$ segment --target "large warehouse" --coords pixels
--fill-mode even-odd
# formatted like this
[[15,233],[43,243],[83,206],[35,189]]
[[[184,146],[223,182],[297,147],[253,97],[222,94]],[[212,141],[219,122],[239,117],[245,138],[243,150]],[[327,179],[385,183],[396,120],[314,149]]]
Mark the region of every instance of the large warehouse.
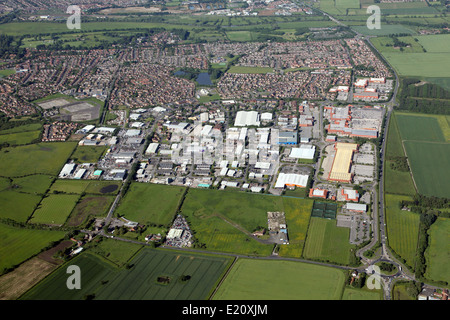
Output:
[[303,188],[307,186],[308,179],[308,175],[280,173],[277,180],[276,185],[275,183],[275,188],[283,188],[286,186],[297,187],[301,187]]
[[350,143],[341,143],[339,142],[335,144],[335,149],[336,151],[331,170],[329,176],[328,180],[343,182],[347,182],[347,183],[351,182],[352,176],[350,172],[351,163],[352,163],[353,154],[357,149],[358,145]]
[[241,126],[239,127],[246,126],[259,126],[260,124],[260,117],[257,111],[238,111],[236,115],[235,124],[235,126]]

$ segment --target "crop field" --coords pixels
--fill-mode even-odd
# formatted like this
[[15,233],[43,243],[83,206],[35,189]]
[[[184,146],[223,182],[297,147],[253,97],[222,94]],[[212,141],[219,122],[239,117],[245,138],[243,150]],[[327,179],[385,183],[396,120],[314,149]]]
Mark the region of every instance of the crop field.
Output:
[[450,166],[450,143],[437,143],[413,141],[405,141],[404,143],[415,182],[417,186],[419,193],[430,196],[445,197],[450,197],[450,172],[448,169]]
[[306,240],[303,256],[308,259],[334,262],[342,264],[348,264],[350,260],[350,251],[354,246],[349,243],[350,228],[336,227],[336,220],[332,219],[327,219],[315,217],[311,217],[310,223]]
[[110,196],[96,196],[86,195],[77,203],[69,217],[66,223],[67,226],[77,226],[81,224],[90,216],[102,217],[107,215],[108,211],[114,200],[114,197]]
[[444,142],[446,141],[441,129],[439,123],[437,119],[433,117],[429,117],[425,116],[403,114],[397,113],[396,115],[398,126],[401,136],[403,140],[427,141],[434,142]]
[[399,202],[402,200],[412,200],[412,198],[408,196],[385,194],[385,203],[387,231],[387,235],[389,246],[399,255],[404,259],[409,266],[413,266],[417,245],[419,221],[419,214],[408,212],[410,211],[404,211],[399,208]]
[[281,246],[279,252],[279,256],[293,257],[300,258],[302,255],[311,212],[314,201],[305,199],[306,200],[283,197],[283,202],[285,215],[288,228],[289,245]]
[[366,25],[360,26],[352,26],[352,29],[364,35],[375,36],[385,36],[393,34],[416,34],[416,32],[412,29],[406,26],[404,26],[400,24],[382,24],[381,28],[379,29],[368,29]]
[[13,227],[2,223],[0,223],[0,258],[0,274],[4,268],[10,268],[26,260],[40,252],[44,248],[54,241],[58,241],[64,237],[65,233],[60,231],[54,231],[31,229],[25,229]]
[[[100,258],[90,254],[81,254],[66,264],[60,267],[30,290],[23,295],[20,299],[27,300],[82,300],[86,295],[91,294],[100,286],[102,280],[107,281],[112,278],[116,269],[108,263],[101,260]],[[80,268],[81,274],[81,290],[71,290],[67,288],[66,282],[68,278],[68,274],[66,273],[68,265],[76,265]]]
[[448,218],[439,217],[433,224],[428,232],[429,234],[429,244],[425,253],[425,257],[427,262],[426,278],[436,281],[444,281],[448,283],[450,282],[450,271],[448,267],[448,262],[450,258],[449,242],[450,236],[450,219]]
[[231,270],[213,298],[215,300],[337,300],[341,299],[344,286],[345,276],[343,271],[337,269],[299,262],[287,261],[254,260],[250,259],[239,259]]
[[444,35],[445,37],[439,37],[435,35],[423,35],[421,36],[417,36],[418,41],[427,51],[414,53],[406,52],[387,52],[383,46],[377,48],[401,76],[429,77],[434,78],[441,78],[450,77],[450,72],[449,68],[442,68],[441,65],[448,65],[450,62],[450,58],[448,44],[442,44],[448,39],[448,35]]
[[142,245],[127,242],[123,241],[119,241],[112,239],[104,238],[98,245],[89,250],[93,253],[107,260],[115,265],[120,268],[125,266],[144,246]]
[[[117,269],[92,254],[86,253],[79,256],[69,263],[79,265],[82,274],[81,281],[81,290],[69,290],[66,286],[67,275],[65,266],[63,266],[23,296],[22,299],[31,300],[37,299],[42,300],[80,300],[88,294],[95,294],[95,298],[101,300],[166,300],[198,300],[207,299],[210,294],[232,260],[225,257],[215,257],[203,255],[168,252],[160,250],[144,249],[129,263],[133,264],[131,269]],[[182,281],[182,276],[189,276],[186,281]]]
[[76,145],[76,142],[54,142],[50,143],[41,143],[23,146],[5,148],[0,151],[0,176],[13,177],[35,174],[40,174],[57,175],[72,152]]
[[35,285],[58,267],[53,264],[36,257],[35,257],[28,260],[12,271],[0,277],[0,300],[15,300],[17,299],[30,288]]
[[[372,44],[382,52],[392,52],[396,53],[400,52],[400,47],[395,47],[393,38],[389,37],[379,37],[371,39]],[[417,41],[414,40],[418,37],[409,36],[404,37],[397,37],[400,41],[405,43],[409,46],[403,48],[403,53],[424,53],[424,47]]]
[[70,214],[75,206],[80,196],[76,195],[50,194],[49,196],[43,199],[38,208],[34,213],[30,221],[32,223],[40,223],[45,224],[60,225],[64,224]]
[[145,224],[152,223],[166,225],[170,225],[174,217],[182,196],[186,188],[182,187],[142,183],[132,183],[125,196],[116,210],[119,216],[123,216],[127,219]]

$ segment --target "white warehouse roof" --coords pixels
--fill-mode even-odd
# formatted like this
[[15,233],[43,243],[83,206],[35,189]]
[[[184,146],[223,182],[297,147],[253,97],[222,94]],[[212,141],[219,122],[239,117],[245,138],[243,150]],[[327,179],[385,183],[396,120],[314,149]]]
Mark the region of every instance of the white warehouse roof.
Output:
[[276,188],[283,188],[287,185],[289,186],[306,187],[308,179],[308,175],[280,173],[277,180],[275,187]]
[[308,159],[312,159],[314,158],[315,150],[315,146],[311,145],[303,145],[298,148],[293,148],[292,147],[291,152],[289,157],[293,158]]
[[259,116],[258,112],[256,111],[238,111],[236,117],[235,122],[235,126],[258,126],[260,125]]

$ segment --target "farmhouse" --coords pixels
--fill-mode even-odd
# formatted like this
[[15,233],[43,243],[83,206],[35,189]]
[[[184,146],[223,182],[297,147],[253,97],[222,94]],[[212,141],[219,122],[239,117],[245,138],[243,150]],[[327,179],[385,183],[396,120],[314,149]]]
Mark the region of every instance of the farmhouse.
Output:
[[357,144],[336,142],[335,147],[336,151],[331,170],[328,179],[332,181],[347,182],[347,183],[351,182],[352,176],[350,172],[350,168],[352,160],[353,154],[357,149],[358,145]]

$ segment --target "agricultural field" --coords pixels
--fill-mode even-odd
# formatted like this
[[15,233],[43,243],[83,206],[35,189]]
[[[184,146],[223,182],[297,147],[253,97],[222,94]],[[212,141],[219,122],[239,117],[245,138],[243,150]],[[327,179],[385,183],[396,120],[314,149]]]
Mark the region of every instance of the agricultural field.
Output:
[[352,26],[352,29],[361,34],[369,36],[387,36],[393,34],[416,34],[416,33],[412,28],[399,24],[383,24],[381,28],[379,29],[368,29],[364,22],[363,25],[360,25]]
[[433,142],[445,142],[445,138],[443,134],[438,121],[435,117],[405,114],[397,113],[396,116],[399,130],[403,141],[408,140],[420,141]]
[[103,258],[112,263],[116,266],[120,268],[125,266],[144,246],[132,243],[105,238],[95,246],[89,251]]
[[442,197],[450,197],[450,172],[448,169],[450,166],[450,143],[436,143],[409,141],[405,141],[404,144],[418,192],[424,195]]
[[303,256],[307,259],[326,261],[347,265],[350,261],[351,249],[355,247],[349,243],[350,228],[336,227],[336,220],[332,219],[327,219],[315,217],[311,217],[311,219],[306,240]]
[[[40,174],[57,175],[76,146],[75,142],[53,142],[49,143],[41,143],[23,146],[11,147],[5,148],[0,151],[0,175],[6,177],[15,177],[33,174]],[[27,154],[27,158],[23,156]],[[29,161],[29,159],[33,159],[33,161]]]
[[36,174],[38,175],[30,175],[22,177],[14,178],[12,180],[10,189],[16,191],[23,193],[38,194],[45,194],[50,187],[55,178],[53,177],[55,176]]
[[387,237],[389,246],[399,255],[405,260],[407,265],[412,266],[414,265],[414,260],[416,252],[418,238],[419,218],[419,214],[414,213],[407,211],[401,210],[398,203],[402,200],[410,201],[413,199],[409,196],[395,195],[389,194],[385,194],[385,212],[387,228]]
[[383,293],[381,289],[379,290],[375,290],[377,289],[372,290],[368,289],[366,285],[363,289],[359,289],[348,287],[345,288],[343,293],[342,300],[383,300]]
[[443,197],[448,197],[449,183],[450,177],[447,169],[449,165],[448,159],[450,151],[450,129],[447,115],[426,115],[410,113],[398,113],[397,111],[391,121],[386,154],[388,160],[386,164],[386,170],[385,191],[389,193],[400,194],[415,194],[407,172],[394,171],[390,167],[392,157],[405,156],[404,151],[406,154],[414,180],[414,184],[417,188],[418,192],[425,195],[431,195]]
[[74,208],[72,212],[67,220],[66,225],[69,226],[78,226],[82,224],[88,217],[92,216],[99,217],[106,216],[110,207],[114,201],[114,197],[110,196],[84,195],[79,201]]
[[34,210],[41,200],[42,196],[27,193],[17,192],[8,190],[6,191],[0,191],[0,205],[1,209],[0,214],[0,218],[7,219],[11,219],[18,222],[26,222],[32,214]]
[[[21,298],[25,300],[80,300],[89,295],[100,300],[197,300],[207,299],[230,264],[231,259],[226,257],[216,257],[204,255],[180,253],[151,249],[144,249],[128,263],[133,266],[129,269],[118,269],[102,259],[92,254],[85,253],[68,262],[79,266],[84,277],[81,277],[81,290],[68,290],[65,284],[67,279],[66,268],[63,266],[32,289]],[[84,274],[83,270],[90,270]]]
[[36,130],[38,131],[28,131],[17,133],[2,134],[1,130],[0,133],[0,144],[7,143],[11,146],[20,145],[30,144],[31,143],[40,137],[40,130]]
[[72,211],[76,204],[79,198],[78,195],[54,194],[50,194],[42,200],[39,206],[35,211],[32,216],[30,220],[31,223],[35,223],[57,225],[63,225]]
[[405,155],[401,137],[398,129],[397,118],[397,113],[393,113],[390,118],[387,142],[386,145],[386,160],[384,170],[385,170],[384,181],[384,190],[386,193],[399,194],[414,195],[416,192],[413,180],[409,171],[405,171],[395,170],[391,168],[391,164],[393,164],[396,157],[405,157]]
[[117,209],[116,212],[119,216],[123,216],[127,219],[145,224],[149,224],[149,223],[169,226],[175,216],[177,208],[182,198],[185,188],[176,186],[161,185],[142,183],[132,183]]
[[23,229],[0,223],[0,258],[0,274],[4,269],[13,267],[19,264],[37,254],[44,248],[52,243],[52,242],[57,241],[63,238],[66,232],[31,229]]
[[[392,52],[392,48],[386,49],[387,47],[380,45],[380,41],[375,41],[374,44],[381,53],[386,59],[396,70],[400,76],[409,76],[423,78],[431,78],[433,79],[446,78],[450,77],[450,72],[449,68],[442,68],[442,65],[448,65],[450,62],[449,48],[448,43],[450,35],[446,34],[447,35],[425,35],[415,36],[418,40],[418,42],[427,52],[407,52],[407,47],[404,52]],[[394,33],[406,33],[405,31],[399,32],[392,32]]]
[[99,159],[103,156],[106,151],[108,147],[106,146],[78,146],[75,150],[71,157],[72,160],[79,164],[82,163],[97,163]]
[[431,226],[429,232],[429,244],[425,253],[425,257],[427,262],[427,269],[425,275],[426,278],[436,281],[444,281],[448,283],[450,282],[450,271],[448,267],[448,263],[450,256],[449,244],[450,234],[450,219],[448,218],[439,217]]
[[312,208],[314,201],[305,199],[306,200],[283,197],[283,202],[285,215],[288,228],[289,245],[280,247],[279,255],[283,257],[293,257],[300,258],[302,255],[309,223]]
[[72,180],[58,179],[51,187],[49,193],[58,193],[79,194],[83,193],[92,194],[97,194],[112,195],[117,194],[121,187],[121,183],[116,181],[109,181],[87,180]]
[[30,288],[35,285],[45,277],[55,270],[57,266],[53,264],[36,257],[28,260],[12,271],[0,277],[0,300],[15,300],[17,299]]
[[289,261],[278,261],[243,259],[239,259],[233,267],[212,299],[217,300],[340,300],[344,289],[345,275],[342,270],[327,267],[304,263]]

